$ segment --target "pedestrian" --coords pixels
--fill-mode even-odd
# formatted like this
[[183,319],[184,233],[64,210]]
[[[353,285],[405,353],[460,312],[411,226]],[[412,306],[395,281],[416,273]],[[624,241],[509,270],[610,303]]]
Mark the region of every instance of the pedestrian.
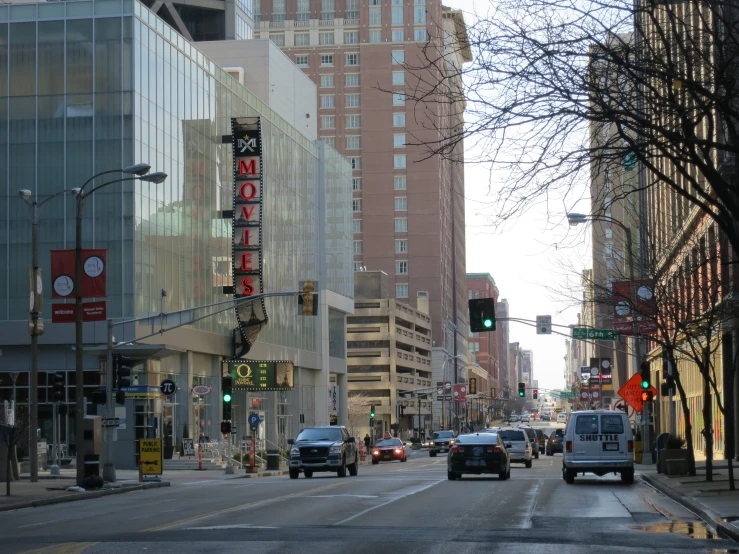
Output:
[[366,434],[364,438],[364,444],[367,450],[369,450],[370,446],[370,442],[371,440],[369,434]]

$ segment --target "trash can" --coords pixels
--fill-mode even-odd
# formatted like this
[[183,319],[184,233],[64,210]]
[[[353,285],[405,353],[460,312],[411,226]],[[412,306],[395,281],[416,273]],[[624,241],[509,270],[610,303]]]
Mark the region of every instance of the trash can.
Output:
[[657,473],[667,473],[665,456],[663,450],[667,448],[667,443],[670,437],[670,433],[662,433],[657,436],[656,442],[657,462]]
[[98,477],[100,474],[100,460],[99,462],[100,455],[96,454],[85,454],[84,457],[84,476],[85,478],[93,476]]
[[273,449],[269,449],[267,452],[267,470],[279,470],[280,454],[279,450]]

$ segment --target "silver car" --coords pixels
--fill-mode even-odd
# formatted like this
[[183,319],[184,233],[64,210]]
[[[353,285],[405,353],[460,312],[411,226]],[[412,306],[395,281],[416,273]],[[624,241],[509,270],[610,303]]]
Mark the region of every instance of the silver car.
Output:
[[510,459],[511,463],[523,463],[527,469],[532,467],[532,447],[529,439],[523,429],[505,427],[503,428],[495,428],[485,429],[485,432],[493,432],[498,434],[502,438],[506,448],[510,455]]

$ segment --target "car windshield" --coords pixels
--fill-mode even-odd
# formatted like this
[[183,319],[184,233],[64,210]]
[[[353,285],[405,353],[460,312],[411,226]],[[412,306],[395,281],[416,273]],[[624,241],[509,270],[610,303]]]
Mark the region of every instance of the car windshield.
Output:
[[305,429],[301,431],[297,437],[296,442],[303,441],[342,441],[342,434],[340,429],[333,429],[314,428],[310,429]]
[[401,446],[402,442],[398,439],[393,439],[391,440],[383,440],[376,442],[376,446],[380,447],[385,446]]
[[442,439],[453,438],[453,431],[442,431],[438,432],[434,432],[433,434],[433,438],[436,439]]
[[525,441],[526,439],[523,431],[519,430],[502,430],[498,433],[504,441]]

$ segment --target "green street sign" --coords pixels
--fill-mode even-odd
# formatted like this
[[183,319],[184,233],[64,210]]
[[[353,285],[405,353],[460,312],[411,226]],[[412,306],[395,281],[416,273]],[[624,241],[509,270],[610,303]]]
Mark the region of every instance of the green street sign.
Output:
[[578,397],[578,393],[576,392],[565,392],[561,394],[561,398],[574,398]]
[[619,335],[618,331],[606,329],[582,328],[574,327],[572,330],[572,338],[575,339],[609,340],[617,340]]

